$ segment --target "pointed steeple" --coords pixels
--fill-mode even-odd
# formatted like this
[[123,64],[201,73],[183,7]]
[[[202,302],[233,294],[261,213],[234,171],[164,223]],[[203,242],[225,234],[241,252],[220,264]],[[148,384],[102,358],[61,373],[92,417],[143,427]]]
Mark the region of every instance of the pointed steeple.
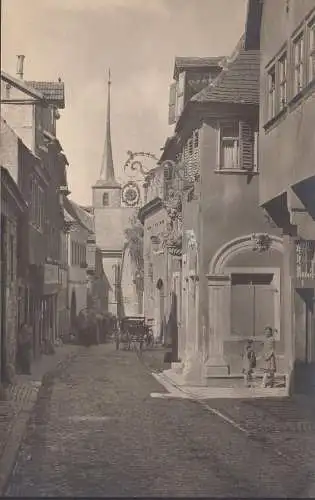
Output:
[[100,176],[97,184],[112,187],[119,186],[119,185],[115,178],[113,159],[112,151],[111,136],[110,106],[110,99],[111,77],[110,71],[109,69],[108,84],[108,95],[107,108],[106,127],[106,131],[104,148],[101,167]]

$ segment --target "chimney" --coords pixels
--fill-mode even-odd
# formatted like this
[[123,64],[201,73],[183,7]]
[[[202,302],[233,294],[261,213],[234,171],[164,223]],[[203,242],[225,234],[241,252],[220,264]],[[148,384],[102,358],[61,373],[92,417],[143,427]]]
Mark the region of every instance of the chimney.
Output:
[[17,76],[21,79],[23,79],[24,73],[23,69],[25,56],[23,55],[18,55],[17,58]]

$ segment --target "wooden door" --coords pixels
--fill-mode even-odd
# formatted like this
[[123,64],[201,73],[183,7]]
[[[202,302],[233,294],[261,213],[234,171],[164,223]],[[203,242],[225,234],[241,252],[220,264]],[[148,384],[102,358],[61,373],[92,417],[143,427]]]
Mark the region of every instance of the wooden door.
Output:
[[275,327],[276,319],[275,315],[276,299],[275,295],[281,292],[276,287],[274,281],[274,274],[257,274],[246,273],[242,274],[232,274],[231,299],[231,333],[238,336],[249,337],[262,335],[266,326]]

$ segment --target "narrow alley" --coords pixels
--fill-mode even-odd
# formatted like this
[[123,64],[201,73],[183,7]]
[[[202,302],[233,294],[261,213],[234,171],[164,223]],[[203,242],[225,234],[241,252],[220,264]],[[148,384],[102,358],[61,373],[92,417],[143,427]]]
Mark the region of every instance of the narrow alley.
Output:
[[309,466],[296,453],[291,456],[278,456],[277,450],[261,441],[252,440],[207,411],[196,403],[183,399],[164,399],[152,398],[149,394],[164,391],[133,352],[115,350],[113,345],[106,344],[83,349],[69,365],[61,370],[42,387],[38,402],[31,420],[6,492],[6,496],[101,496],[105,497],[124,496],[248,496],[281,497],[304,496],[310,471]]

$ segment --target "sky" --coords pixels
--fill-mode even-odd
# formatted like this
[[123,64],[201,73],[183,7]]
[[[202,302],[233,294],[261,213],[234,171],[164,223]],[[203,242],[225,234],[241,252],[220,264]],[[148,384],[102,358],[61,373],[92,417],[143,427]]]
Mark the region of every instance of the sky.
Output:
[[17,54],[25,54],[24,75],[25,80],[57,80],[59,76],[65,82],[66,105],[57,124],[57,134],[69,162],[68,181],[72,199],[82,204],[91,204],[91,187],[99,176],[104,142],[107,95],[107,68],[111,67],[111,120],[113,153],[116,176],[122,183],[127,180],[123,170],[128,150],[149,152],[159,156],[167,137],[172,135],[172,129],[168,124],[168,108],[169,86],[172,81],[175,56],[225,56],[232,52],[244,30],[246,5],[246,0],[2,0],[2,37],[1,68],[15,77]]

